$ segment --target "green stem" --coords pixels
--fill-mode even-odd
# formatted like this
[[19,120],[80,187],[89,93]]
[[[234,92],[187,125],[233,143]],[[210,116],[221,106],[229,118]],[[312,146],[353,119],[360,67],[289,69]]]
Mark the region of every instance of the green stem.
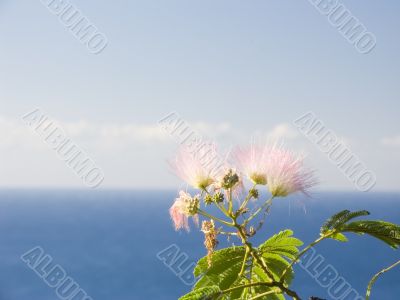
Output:
[[400,260],[390,266],[382,270],[373,276],[373,277],[370,281],[367,288],[366,296],[366,300],[369,300],[371,292],[372,287],[375,282],[378,278],[380,276],[386,272],[390,270],[400,264]]
[[221,211],[225,215],[228,217],[230,217],[230,214],[229,213],[224,206],[219,204],[220,203],[214,202],[216,205]]
[[255,217],[268,206],[271,205],[274,198],[274,196],[273,196],[270,198],[260,207],[247,219],[246,218],[245,224],[249,223],[254,217]]
[[234,220],[234,225],[238,230],[238,234],[246,248],[246,252],[247,250],[251,256],[252,255],[254,259],[258,262],[264,271],[273,282],[273,276],[271,272],[269,271],[267,267],[264,263],[260,258],[252,246],[252,244],[251,243],[247,241],[246,233],[244,232],[242,227],[238,224],[237,223],[235,219]]
[[295,263],[297,263],[300,258],[309,250],[314,246],[323,240],[334,234],[333,232],[326,235],[324,235],[319,238],[310,244],[301,251],[292,261],[285,269],[282,274],[279,281],[282,283],[287,272],[292,268]]
[[230,223],[217,217],[211,215],[206,212],[201,210],[202,209],[198,209],[198,211],[197,212],[202,215],[209,218],[214,220],[231,227],[234,227],[234,224],[232,223]]
[[271,290],[266,292],[265,292],[249,299],[249,300],[253,300],[261,298],[267,295],[279,293],[281,293],[281,291],[279,290]]
[[[245,207],[246,207],[247,204],[251,198],[251,196],[250,189],[245,199],[241,205],[239,210],[241,210]],[[252,188],[253,190],[256,186],[256,185],[255,183]]]
[[229,205],[228,212],[230,216],[232,213],[233,206],[232,195],[232,188],[229,188],[228,197],[228,203]]
[[246,264],[249,252],[247,248],[246,249],[246,250],[243,261],[242,266],[240,272],[238,276],[239,277],[243,276],[243,275],[245,271]]
[[243,230],[242,226],[237,223],[235,218],[233,219],[234,225],[238,230],[238,235],[241,237],[242,241],[249,253],[259,265],[264,272],[269,278],[271,281],[271,286],[278,287],[281,291],[285,293],[289,296],[296,300],[301,300],[301,299],[297,294],[296,292],[291,290],[284,286],[285,285],[281,282],[275,281],[273,275],[269,270],[264,260],[258,255],[257,251],[253,248],[251,243],[247,241],[247,238],[245,233]]
[[[222,206],[220,205],[215,200],[214,202],[216,205],[221,211],[225,216],[230,217],[229,213],[228,212],[222,204]],[[211,195],[208,191],[207,189],[203,189],[203,190],[206,194]]]
[[[253,282],[255,283],[251,283],[233,287],[222,291],[220,295],[226,294],[232,292],[236,290],[241,289],[257,286],[277,287],[278,288],[282,291],[280,292],[284,292],[295,299],[296,300],[301,300],[297,294],[295,292],[288,289],[283,286],[281,287],[278,282]],[[277,291],[274,292],[277,293]]]
[[[238,289],[259,285],[263,285],[271,287],[277,287],[281,292],[279,293],[284,293],[291,297],[295,300],[302,300],[295,291],[291,290],[285,286],[283,282],[277,281],[275,279],[264,260],[260,257],[258,252],[247,239],[245,227],[246,223],[241,225],[237,223],[237,216],[233,215],[231,211],[233,206],[232,203],[232,190],[230,190],[228,198],[229,208],[229,212],[225,215],[233,221],[231,223],[211,215],[206,212],[199,209],[198,213],[208,218],[212,219],[228,226],[234,227],[238,230],[237,234],[241,239],[244,246],[245,246],[246,252],[241,270],[239,274],[240,275],[244,274],[246,262],[248,255],[252,256],[255,262],[260,266],[263,271],[267,276],[271,282],[266,282],[250,283],[245,285],[239,286],[222,291],[221,294],[222,295],[231,291]],[[253,214],[252,218],[267,204],[272,201],[273,197],[266,202],[256,214]]]
[[229,293],[236,290],[240,289],[249,288],[247,287],[262,286],[274,287],[273,283],[269,282],[254,282],[256,283],[251,283],[238,286],[233,287],[225,290],[221,291],[221,294],[224,294]]

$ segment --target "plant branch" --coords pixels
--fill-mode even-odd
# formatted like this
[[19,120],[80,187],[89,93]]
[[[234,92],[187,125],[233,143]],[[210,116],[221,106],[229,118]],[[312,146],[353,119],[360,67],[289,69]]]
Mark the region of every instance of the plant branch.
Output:
[[390,270],[400,264],[400,260],[388,267],[375,274],[371,280],[370,281],[367,288],[366,296],[366,300],[369,300],[371,292],[372,287],[375,282],[378,278],[380,276],[386,272]]
[[272,282],[255,282],[253,283],[246,284],[238,286],[237,286],[221,291],[222,294],[224,294],[240,289],[249,288],[247,287],[261,286],[265,286],[272,287],[274,286]]
[[242,265],[240,272],[238,276],[239,277],[243,276],[245,270],[246,264],[248,258],[249,252],[249,251],[246,247],[246,250]]
[[226,209],[222,203],[222,205],[218,204],[220,203],[214,202],[216,205],[221,211],[221,212],[228,217],[230,217],[229,213]]
[[232,192],[232,188],[229,188],[228,195],[228,203],[229,205],[228,212],[230,216],[232,213],[233,205]]
[[251,243],[247,240],[246,234],[244,231],[243,227],[237,223],[235,218],[232,220],[234,221],[234,225],[238,230],[238,235],[241,237],[242,241],[249,253],[260,266],[264,272],[269,278],[273,287],[278,287],[281,291],[285,293],[289,296],[296,300],[301,300],[301,299],[297,294],[296,292],[291,290],[286,287],[285,286],[283,282],[279,282],[274,280],[274,276],[273,275],[269,270],[264,260],[258,255],[257,251],[253,248]]
[[274,198],[274,196],[273,196],[270,198],[261,206],[247,219],[245,220],[245,224],[247,224],[254,218],[262,211],[267,207],[272,204],[272,202]]
[[211,215],[204,211],[200,209],[199,208],[197,212],[202,215],[209,218],[219,222],[225,225],[232,227],[234,227],[234,224],[232,223],[230,223],[217,217]]
[[334,234],[334,232],[331,232],[331,233],[324,235],[319,238],[310,244],[301,251],[292,261],[285,269],[282,273],[282,274],[279,281],[282,283],[284,280],[284,278],[288,271],[292,268],[295,263],[297,263],[300,258],[309,250],[314,246],[323,240]]
[[270,294],[282,293],[281,290],[277,289],[279,290],[271,290],[258,295],[249,299],[249,300],[253,300],[258,299]]
[[[228,217],[230,217],[228,212],[225,208],[224,205],[220,205],[218,202],[214,201],[215,205],[220,209],[222,213]],[[206,194],[211,196],[210,191],[209,193],[207,189],[203,189],[203,190]]]
[[[252,197],[250,191],[251,191],[250,189],[246,197],[240,207],[239,210],[241,210],[245,207],[246,207],[247,204],[251,198]],[[252,188],[253,190],[256,186],[256,185],[255,183]]]

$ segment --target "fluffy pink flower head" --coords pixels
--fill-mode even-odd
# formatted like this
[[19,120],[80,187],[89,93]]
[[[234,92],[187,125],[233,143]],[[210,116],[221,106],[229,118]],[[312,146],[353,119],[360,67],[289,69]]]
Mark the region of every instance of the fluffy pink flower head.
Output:
[[267,170],[267,180],[269,189],[272,195],[276,197],[283,197],[296,192],[301,192],[307,194],[307,190],[316,184],[316,181],[313,175],[313,172],[305,169],[303,165],[304,161],[304,157],[295,154],[285,149],[275,147],[271,149],[268,157]]
[[191,215],[195,223],[198,225],[199,221],[198,217],[197,212],[199,208],[199,197],[197,194],[194,198],[189,194],[183,191],[179,191],[179,197],[175,199],[174,203],[169,210],[170,215],[173,222],[176,230],[185,229],[189,232],[189,226],[188,219]]
[[215,181],[213,177],[213,166],[212,162],[217,158],[217,153],[216,148],[214,144],[205,144],[205,146],[197,149],[191,149],[187,147],[181,147],[179,150],[175,160],[170,163],[175,173],[183,180],[193,187],[200,189],[205,189]]
[[238,167],[243,174],[251,180],[254,184],[258,184],[263,185],[267,184],[267,166],[269,154],[271,147],[267,146],[260,146],[252,144],[252,145],[243,148],[239,147],[234,150],[233,155],[234,159],[238,165]]

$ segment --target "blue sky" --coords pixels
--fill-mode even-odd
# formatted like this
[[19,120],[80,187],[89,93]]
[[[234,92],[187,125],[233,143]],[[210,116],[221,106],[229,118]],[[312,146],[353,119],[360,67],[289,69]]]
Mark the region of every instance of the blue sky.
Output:
[[369,54],[360,54],[309,1],[118,1],[71,1],[108,39],[108,46],[98,55],[91,54],[40,1],[18,1],[0,0],[0,167],[0,187],[82,187],[82,183],[48,147],[21,122],[22,115],[38,107],[63,125],[67,132],[104,169],[105,179],[102,187],[143,188],[175,187],[179,182],[168,170],[165,161],[173,152],[177,145],[175,140],[161,132],[147,136],[142,133],[157,132],[157,120],[174,110],[204,135],[215,138],[227,147],[247,141],[255,133],[275,136],[278,131],[289,146],[308,153],[309,164],[318,171],[321,181],[321,189],[354,189],[352,183],[311,143],[291,125],[294,119],[311,110],[352,149],[377,176],[376,190],[399,190],[400,145],[399,110],[400,47],[398,31],[400,24],[398,13],[400,5],[397,1],[385,1],[385,6],[375,1],[349,1],[344,4],[377,38],[377,45]]

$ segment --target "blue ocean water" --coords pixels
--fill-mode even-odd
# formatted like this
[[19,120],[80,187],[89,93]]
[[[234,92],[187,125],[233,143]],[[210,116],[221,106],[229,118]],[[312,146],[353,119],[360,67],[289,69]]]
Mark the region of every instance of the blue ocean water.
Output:
[[[59,264],[93,300],[176,299],[191,288],[158,258],[156,254],[174,244],[179,248],[180,253],[187,253],[187,266],[205,254],[202,234],[195,227],[190,233],[174,231],[168,215],[168,209],[176,195],[176,191],[113,191],[49,190],[0,190],[0,300],[51,300],[58,299],[54,290],[19,258],[37,245],[53,258],[53,264]],[[253,243],[257,244],[279,230],[292,228],[296,236],[308,243],[318,237],[319,227],[327,217],[342,209],[366,209],[372,212],[372,218],[400,223],[400,194],[384,193],[319,193],[310,198],[299,198],[281,199],[275,202],[264,226]],[[400,253],[371,238],[349,235],[350,240],[347,244],[328,240],[317,246],[316,251],[324,257],[324,266],[331,264],[335,269],[352,287],[363,295],[368,281],[375,272],[399,259]],[[373,291],[372,299],[398,300],[400,292],[400,267],[391,271],[378,280]],[[331,300],[326,290],[300,266],[296,266],[296,275],[293,288],[305,299],[312,295]],[[236,241],[221,241],[222,246]]]

